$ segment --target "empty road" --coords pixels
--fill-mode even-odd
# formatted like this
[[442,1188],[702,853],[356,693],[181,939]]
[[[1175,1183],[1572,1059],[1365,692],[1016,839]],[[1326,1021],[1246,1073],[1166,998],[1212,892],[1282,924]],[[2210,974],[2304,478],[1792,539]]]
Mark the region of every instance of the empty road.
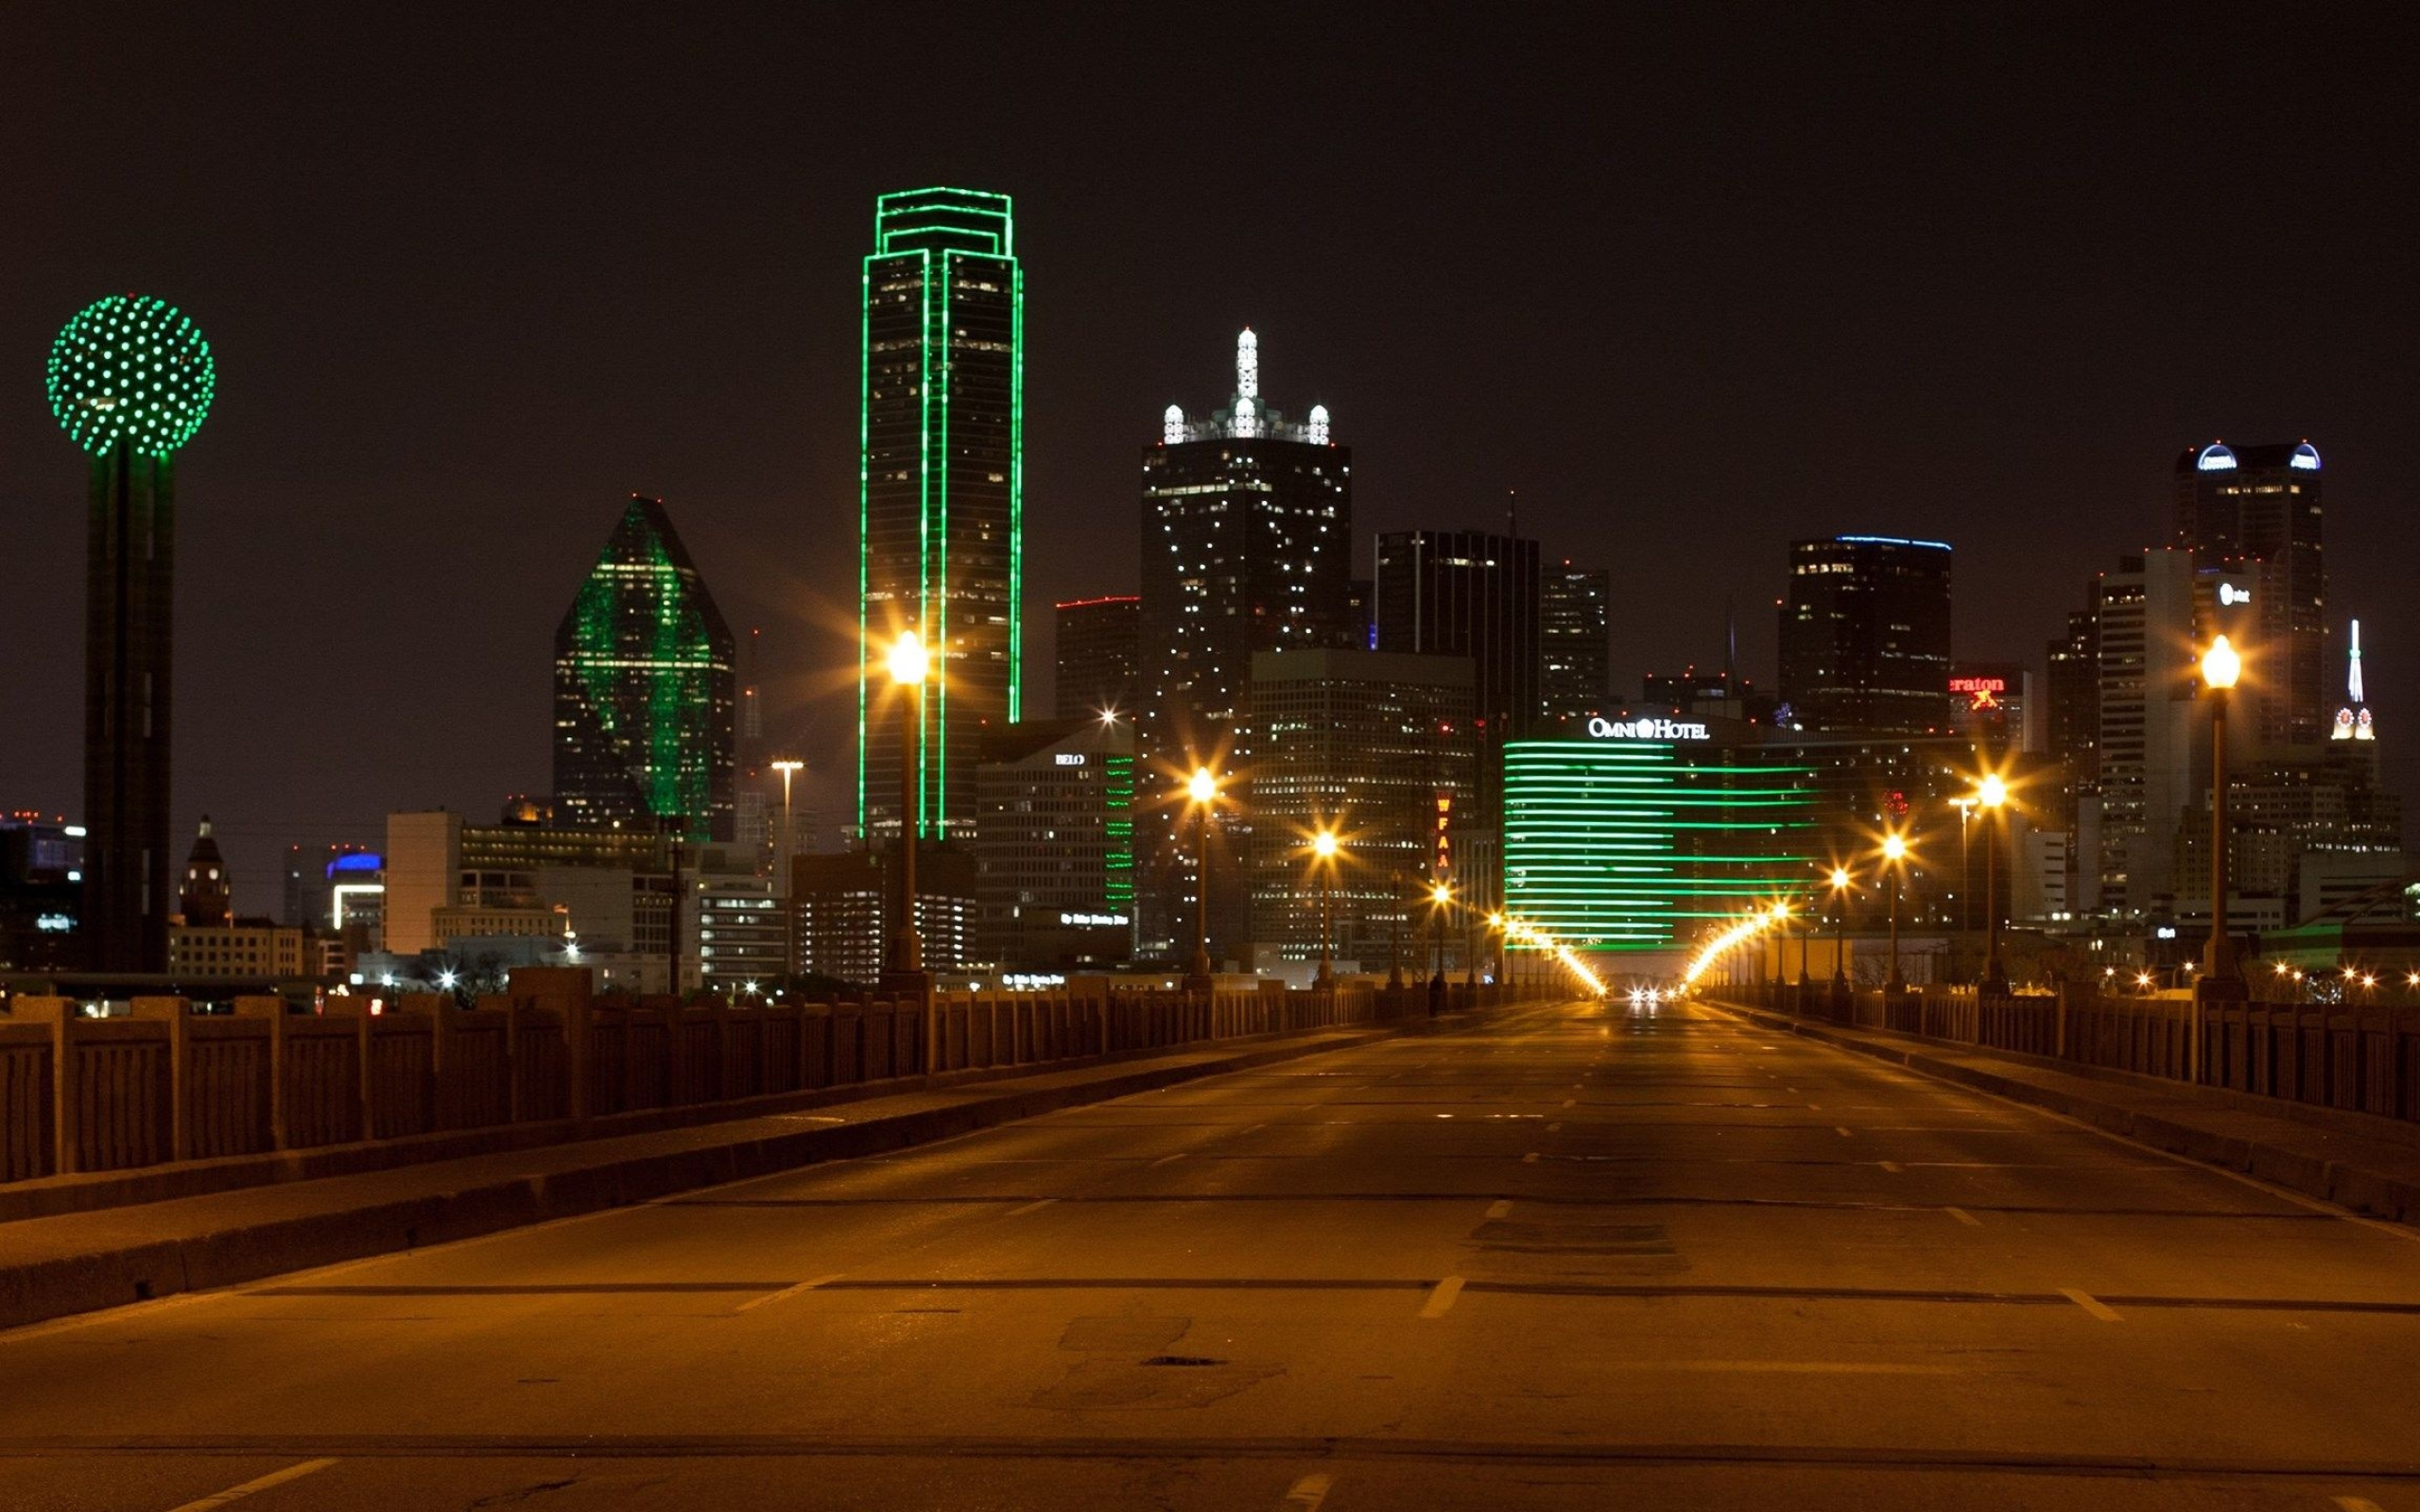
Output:
[[2420,1509],[2420,1246],[2413,1235],[1701,1007],[1614,1005],[1535,1009],[1466,1033],[1413,1036],[1081,1108],[919,1149],[746,1182],[611,1213],[0,1334],[0,1506],[50,1511],[732,1507],[1356,1509],[1599,1507]]

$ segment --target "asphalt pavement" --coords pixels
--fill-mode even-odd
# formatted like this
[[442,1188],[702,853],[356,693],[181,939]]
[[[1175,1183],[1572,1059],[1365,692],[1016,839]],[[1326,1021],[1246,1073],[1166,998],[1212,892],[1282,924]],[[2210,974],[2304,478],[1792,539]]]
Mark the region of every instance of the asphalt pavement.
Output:
[[0,1507],[65,1512],[432,1508],[1327,1508],[1488,1507],[2420,1508],[2420,1235],[1704,1007],[1613,1004],[1529,1010],[1467,1032],[1397,1039],[1068,1110],[891,1155],[829,1164],[579,1218],[0,1333]]

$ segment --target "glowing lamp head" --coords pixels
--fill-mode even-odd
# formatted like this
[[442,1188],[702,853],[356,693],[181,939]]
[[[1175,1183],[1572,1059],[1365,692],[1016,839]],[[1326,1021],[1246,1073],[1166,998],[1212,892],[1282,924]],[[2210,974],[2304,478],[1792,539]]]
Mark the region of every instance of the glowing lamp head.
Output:
[[1215,800],[1218,794],[1218,783],[1216,778],[1207,766],[1200,766],[1195,769],[1187,782],[1187,793],[1193,803],[1207,804]]
[[1502,913],[1493,912],[1488,917],[1488,924],[1491,929],[1501,930],[1505,925],[1505,920]]
[[2007,784],[1997,773],[1990,773],[1985,775],[1979,784],[1977,799],[1987,809],[1996,809],[2005,803],[2008,794]]
[[1432,885],[1429,894],[1432,902],[1442,905],[1451,901],[1454,889],[1447,884],[1441,881]]
[[1907,846],[1903,838],[1896,834],[1887,835],[1883,843],[1882,852],[1886,860],[1894,863],[1901,861],[1907,853]]
[[2225,634],[2219,634],[2200,662],[2203,679],[2206,687],[2221,691],[2232,689],[2238,684],[2241,669],[2241,659]]
[[1850,874],[1844,868],[1836,867],[1830,872],[1829,881],[1831,887],[1836,891],[1843,891],[1850,887],[1852,881]]
[[1776,924],[1786,922],[1791,915],[1787,902],[1776,902],[1770,911],[1770,917]]
[[903,632],[893,644],[887,656],[890,674],[894,683],[903,686],[920,685],[925,680],[929,670],[928,653],[919,635],[912,630]]
[[1322,860],[1334,859],[1340,850],[1338,838],[1333,832],[1320,831],[1312,838],[1312,849],[1315,855]]
[[164,301],[151,297],[127,295],[103,298],[79,311],[58,335],[48,357],[45,387],[53,415],[71,438],[91,455],[104,455],[122,443],[145,455],[165,456],[189,442],[206,417],[215,388],[215,364],[207,342],[194,322]]

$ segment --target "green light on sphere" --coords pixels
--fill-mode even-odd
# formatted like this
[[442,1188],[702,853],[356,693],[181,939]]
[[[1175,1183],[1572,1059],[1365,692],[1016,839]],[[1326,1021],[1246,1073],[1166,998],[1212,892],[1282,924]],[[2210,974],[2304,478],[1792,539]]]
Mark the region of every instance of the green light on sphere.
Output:
[[215,362],[199,328],[172,305],[153,297],[108,296],[78,312],[60,332],[49,354],[45,386],[52,412],[68,435],[88,453],[102,455],[123,441],[139,453],[165,456],[190,440],[204,421],[215,388]]

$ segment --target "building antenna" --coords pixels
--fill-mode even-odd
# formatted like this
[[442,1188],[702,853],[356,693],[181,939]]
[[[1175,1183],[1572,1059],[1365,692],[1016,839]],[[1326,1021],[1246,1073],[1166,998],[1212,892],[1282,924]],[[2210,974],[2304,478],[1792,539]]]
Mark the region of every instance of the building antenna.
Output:
[[1725,610],[1726,629],[1726,646],[1724,669],[1726,696],[1736,691],[1737,627],[1736,617],[1736,595],[1727,594]]
[[1508,537],[1518,540],[1517,490],[1507,490]]

